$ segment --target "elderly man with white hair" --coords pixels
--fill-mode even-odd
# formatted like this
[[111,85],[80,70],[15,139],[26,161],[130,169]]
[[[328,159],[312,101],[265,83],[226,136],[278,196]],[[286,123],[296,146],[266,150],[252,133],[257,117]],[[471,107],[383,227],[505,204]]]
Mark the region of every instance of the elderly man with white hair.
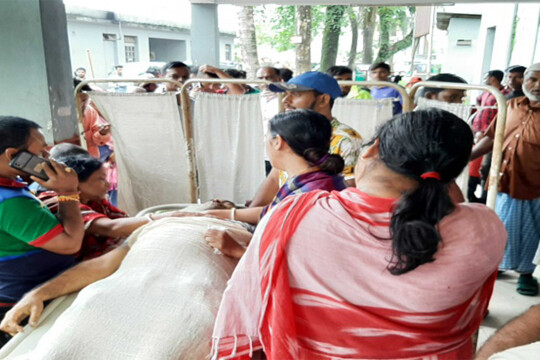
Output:
[[[524,74],[523,91],[525,95],[508,101],[507,106],[507,120],[503,145],[503,160],[500,171],[500,176],[496,207],[496,212],[504,224],[508,233],[508,238],[504,257],[500,266],[499,270],[514,270],[519,273],[517,292],[523,295],[534,296],[538,294],[538,280],[532,276],[535,266],[532,261],[538,248],[540,237],[540,87],[540,63],[536,63],[527,68]],[[496,122],[494,120],[480,141],[474,148],[470,159],[474,159],[491,151],[495,132]]]

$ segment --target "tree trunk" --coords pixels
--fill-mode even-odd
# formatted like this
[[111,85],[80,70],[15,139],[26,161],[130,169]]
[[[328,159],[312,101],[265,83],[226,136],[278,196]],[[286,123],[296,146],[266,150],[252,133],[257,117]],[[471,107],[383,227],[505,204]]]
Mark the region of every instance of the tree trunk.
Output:
[[371,64],[373,61],[373,42],[374,36],[375,26],[377,15],[377,7],[364,7],[362,13],[362,32],[363,40],[362,63],[365,64]]
[[325,71],[330,67],[336,64],[342,20],[345,10],[345,6],[341,5],[331,5],[326,7],[325,24],[322,43],[322,52],[320,66],[320,71]]
[[354,70],[356,61],[357,50],[358,38],[358,21],[359,19],[354,7],[351,6],[348,11],[349,21],[350,21],[352,37],[350,49],[348,59],[348,67]]
[[253,13],[253,6],[241,6],[238,11],[238,35],[241,51],[242,59],[242,63],[247,74],[247,79],[254,78],[259,65],[257,49],[257,44]]
[[300,37],[301,41],[296,48],[296,71],[295,75],[299,75],[305,72],[311,71],[311,45],[312,11],[311,6],[296,6],[296,27],[297,31],[296,34]]
[[381,8],[379,12],[380,27],[379,40],[379,49],[377,57],[375,62],[383,62],[388,60],[396,53],[412,45],[413,33],[412,29],[402,40],[397,42],[390,44],[390,31],[392,27],[394,21],[392,12],[387,8]]

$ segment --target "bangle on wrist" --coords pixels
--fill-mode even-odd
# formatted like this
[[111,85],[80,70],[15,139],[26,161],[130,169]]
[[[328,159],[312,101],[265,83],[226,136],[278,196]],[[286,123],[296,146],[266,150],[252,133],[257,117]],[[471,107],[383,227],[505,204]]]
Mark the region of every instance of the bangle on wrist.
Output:
[[235,216],[236,208],[231,208],[230,215],[230,220],[235,220]]
[[57,201],[60,202],[73,201],[80,202],[80,198],[79,194],[74,194],[72,195],[58,195],[57,197]]
[[150,213],[149,213],[145,215],[145,218],[148,219],[149,222],[153,222],[155,220]]

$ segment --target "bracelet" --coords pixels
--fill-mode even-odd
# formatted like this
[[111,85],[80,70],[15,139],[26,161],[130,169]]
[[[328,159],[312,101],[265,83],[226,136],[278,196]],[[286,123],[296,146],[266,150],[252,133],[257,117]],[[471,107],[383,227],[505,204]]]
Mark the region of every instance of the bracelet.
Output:
[[230,216],[230,220],[235,220],[235,216],[236,208],[231,208]]
[[60,202],[73,201],[80,202],[80,198],[79,194],[74,194],[72,195],[58,195],[57,197],[57,201]]
[[154,219],[151,215],[150,213],[149,213],[145,215],[145,218],[149,220],[149,222],[153,222],[154,220]]

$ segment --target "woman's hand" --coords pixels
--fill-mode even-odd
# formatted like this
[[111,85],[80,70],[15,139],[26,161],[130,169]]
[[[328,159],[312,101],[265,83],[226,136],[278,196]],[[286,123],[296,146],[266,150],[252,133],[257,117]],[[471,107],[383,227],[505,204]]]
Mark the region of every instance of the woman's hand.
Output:
[[34,176],[31,176],[31,179],[44,187],[54,191],[60,194],[72,194],[78,192],[78,178],[76,172],[72,169],[63,164],[62,164],[50,159],[50,167],[47,163],[43,163],[43,170],[49,179],[45,181]]
[[205,234],[205,239],[209,245],[216,249],[220,250],[223,254],[235,258],[241,258],[247,249],[237,243],[226,230],[209,229]]
[[30,326],[34,327],[37,326],[38,322],[44,307],[43,301],[34,293],[28,293],[10,310],[6,314],[0,325],[0,330],[1,330],[13,336],[20,332],[24,331],[23,327],[19,324],[27,317],[30,316],[29,321]]

